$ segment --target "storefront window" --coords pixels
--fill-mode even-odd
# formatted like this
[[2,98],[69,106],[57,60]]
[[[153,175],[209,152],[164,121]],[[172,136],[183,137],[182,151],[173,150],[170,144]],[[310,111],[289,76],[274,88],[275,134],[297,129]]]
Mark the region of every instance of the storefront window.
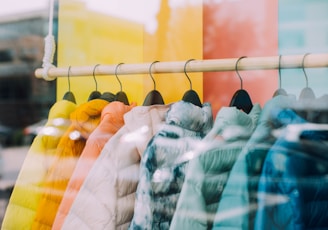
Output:
[[[327,100],[320,101],[320,110],[303,111],[296,107],[286,108],[299,99],[300,91],[309,86],[318,98],[327,93],[328,68],[265,69],[242,71],[230,71],[152,74],[153,63],[204,60],[303,54],[305,63],[307,54],[328,52],[328,30],[327,17],[328,1],[324,0],[87,0],[55,0],[52,22],[55,41],[54,67],[67,68],[67,74],[50,81],[36,77],[34,72],[42,67],[46,45],[44,38],[48,35],[50,1],[38,0],[27,1],[11,0],[0,12],[0,222],[15,229],[33,224],[34,229],[40,229],[44,218],[58,229],[65,225],[68,230],[73,222],[64,218],[77,218],[59,212],[77,202],[75,211],[89,215],[86,221],[102,219],[95,228],[106,229],[108,222],[117,228],[160,226],[167,230],[172,222],[173,229],[187,229],[191,226],[205,225],[209,228],[233,226],[261,229],[261,224],[267,224],[266,202],[274,201],[267,206],[277,207],[277,222],[285,218],[284,213],[292,219],[293,207],[286,205],[292,200],[298,208],[300,196],[296,193],[289,199],[289,192],[275,190],[265,179],[283,168],[287,173],[280,177],[279,185],[293,186],[311,197],[318,183],[315,179],[300,185],[297,177],[310,170],[299,171],[312,162],[314,166],[313,173],[323,179],[328,164],[323,154],[327,140],[326,125],[323,133],[306,130],[297,137],[291,123],[327,123]],[[31,214],[16,218],[15,207],[8,205],[11,194],[18,201],[25,193],[32,197]],[[250,95],[252,112],[231,106],[234,92],[244,88]],[[119,70],[124,64],[149,64],[149,74],[122,75]],[[156,89],[165,100],[148,113],[149,107],[145,106],[148,93]],[[184,103],[183,94],[191,89],[195,90],[203,104]],[[116,65],[116,75],[96,74],[100,65]],[[94,67],[91,76],[69,76],[76,68]],[[287,93],[280,102],[273,95],[280,85]],[[57,119],[49,118],[51,109],[63,103],[65,110],[56,110]],[[82,189],[81,197],[71,197],[69,187]],[[110,119],[105,125],[106,131],[96,129],[107,114]],[[128,103],[118,103],[117,93],[126,93]],[[130,209],[120,217],[115,213],[107,214],[108,210],[120,211]],[[61,202],[49,206],[46,202],[49,197]],[[106,113],[108,105],[117,105],[117,110]],[[96,90],[101,96],[92,101],[90,97]],[[290,149],[297,151],[296,164],[290,153]],[[67,101],[66,94],[71,93],[76,100]],[[144,116],[152,121],[142,125]],[[290,144],[290,138],[299,140],[296,144]],[[94,155],[82,158],[84,151]],[[101,98],[106,94],[115,95],[111,98]],[[155,208],[141,209],[157,203]],[[274,102],[285,105],[276,108]],[[95,198],[92,203],[86,193]],[[155,211],[155,215],[148,215],[147,211]],[[281,139],[288,132],[294,134]],[[117,201],[121,196],[130,198]],[[114,217],[107,222],[107,216]],[[171,191],[175,196],[167,196]]]

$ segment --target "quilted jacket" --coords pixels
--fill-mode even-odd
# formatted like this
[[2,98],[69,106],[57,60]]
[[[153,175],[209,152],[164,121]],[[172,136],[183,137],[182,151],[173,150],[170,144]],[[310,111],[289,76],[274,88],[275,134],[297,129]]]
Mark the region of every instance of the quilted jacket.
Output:
[[168,229],[174,213],[184,179],[186,166],[188,165],[188,161],[180,161],[187,153],[193,149],[195,144],[203,138],[209,131],[212,127],[213,123],[212,112],[210,104],[206,103],[201,108],[190,103],[182,101],[173,104],[167,114],[165,124],[157,134],[151,140],[142,158],[140,169],[140,179],[137,190],[133,219],[129,229],[146,229],[150,230],[157,229]]
[[[266,156],[263,166],[258,188],[258,207],[255,220],[255,229],[270,229],[274,230],[283,229],[328,229],[328,200],[327,196],[328,190],[327,176],[328,170],[327,142],[328,138],[328,131],[323,132],[309,129],[302,133],[301,138],[295,141],[293,138],[295,136],[294,132],[290,133],[292,129],[286,129],[281,134]],[[289,124],[305,124],[307,122],[292,110],[284,110],[279,113],[288,114],[289,120]]]
[[80,229],[100,230],[107,229],[127,229],[133,215],[134,207],[135,193],[138,182],[140,160],[142,155],[146,148],[148,142],[164,122],[165,114],[170,105],[153,105],[151,106],[137,106],[124,115],[124,126],[107,142],[83,183],[73,203],[69,212],[64,221],[62,229]]
[[[254,221],[257,205],[256,196],[258,183],[262,168],[263,162],[267,153],[276,139],[272,132],[274,129],[279,127],[280,123],[275,123],[272,117],[275,112],[281,108],[290,106],[295,103],[296,97],[291,95],[289,96],[279,95],[269,100],[264,106],[259,118],[257,126],[251,137],[239,155],[231,171],[225,188],[224,189],[216,215],[213,227],[215,229],[237,230],[244,229],[253,229]],[[291,120],[287,117],[282,117],[281,122],[287,123]]]
[[125,113],[129,112],[136,104],[129,105],[125,105],[124,103],[118,101],[114,101],[109,104],[102,110],[101,121],[97,128],[92,132],[88,139],[81,155],[78,161],[75,169],[71,177],[58,210],[53,226],[53,229],[61,229],[62,225],[67,214],[84,180],[88,174],[93,164],[99,155],[107,141],[124,125],[124,121],[123,117]]
[[197,230],[206,229],[211,229],[213,222],[213,218],[216,212],[222,192],[228,179],[230,171],[242,149],[246,144],[256,127],[261,110],[259,104],[255,104],[248,115],[235,107],[222,107],[217,114],[214,126],[210,133],[206,136],[202,142],[201,147],[195,150],[199,156],[190,161],[187,170],[186,178],[184,183],[173,219],[170,228],[178,230],[183,229]]
[[32,229],[51,229],[59,206],[69,180],[73,172],[78,159],[84,148],[86,141],[91,133],[99,125],[102,109],[110,102],[100,99],[93,99],[81,105],[71,114],[70,118],[72,123],[59,142],[56,153],[56,158],[48,171],[42,187],[43,188],[42,197],[38,206],[36,215],[32,225]]
[[75,110],[76,106],[74,103],[66,100],[62,100],[55,103],[49,111],[48,120],[41,132],[36,136],[31,145],[21,168],[12,193],[8,204],[2,225],[2,230],[23,229],[30,229],[37,209],[37,206],[41,197],[41,186],[47,171],[53,160],[59,140],[70,125],[69,116]]

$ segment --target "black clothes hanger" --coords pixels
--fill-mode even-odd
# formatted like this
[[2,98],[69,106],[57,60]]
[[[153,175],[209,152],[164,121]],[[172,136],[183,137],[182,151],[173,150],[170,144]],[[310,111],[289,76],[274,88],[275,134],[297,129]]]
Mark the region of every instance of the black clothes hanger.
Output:
[[253,108],[253,104],[249,95],[247,91],[243,89],[243,82],[241,77],[238,71],[238,62],[243,58],[245,58],[245,56],[242,56],[236,61],[235,70],[237,74],[240,79],[241,83],[241,88],[235,92],[230,103],[230,107],[237,107],[237,108],[242,110],[246,113],[248,114],[251,110]]
[[89,100],[96,99],[101,99],[105,100],[109,102],[111,102],[115,100],[115,94],[114,94],[110,92],[105,92],[101,94],[97,89],[97,84],[98,86],[95,74],[96,69],[99,65],[98,63],[94,68],[93,72],[93,76],[96,86],[96,90],[91,93],[89,97]]
[[110,92],[104,92],[100,97],[100,99],[107,100],[105,101],[111,102],[115,101],[116,97],[116,95]]
[[202,107],[202,104],[200,100],[199,96],[196,91],[192,89],[192,83],[186,71],[186,67],[189,62],[194,60],[195,59],[191,59],[187,61],[186,62],[184,66],[184,72],[190,84],[190,89],[184,93],[182,100],[188,102],[189,102],[197,106]]
[[96,65],[95,66],[93,70],[93,77],[95,82],[96,88],[96,90],[91,92],[91,93],[88,98],[88,101],[95,99],[96,99],[100,98],[101,94],[97,89],[98,88],[97,85],[98,87],[97,81],[95,75],[95,71],[98,65],[99,67],[99,64],[98,64]]
[[287,96],[287,92],[280,86],[282,85],[281,82],[282,82],[281,75],[281,59],[282,55],[279,55],[279,65],[278,63],[279,67],[278,65],[279,77],[279,88],[274,92],[273,97],[280,95],[282,95]]
[[120,90],[115,96],[115,101],[119,101],[124,103],[125,105],[129,105],[128,97],[127,96],[125,92],[123,91],[122,90],[122,84],[119,78],[118,77],[117,70],[118,72],[118,67],[123,64],[125,63],[119,63],[116,67],[115,71],[115,75],[120,85]]
[[301,94],[300,92],[299,100],[311,100],[315,99],[315,95],[312,89],[313,88],[308,87],[308,79],[305,69],[304,64],[306,56],[310,54],[308,53],[304,55],[302,62],[302,69],[305,77],[306,83],[306,87],[302,89]]
[[66,100],[72,102],[76,104],[76,100],[74,95],[73,92],[70,91],[70,74],[71,66],[69,66],[68,71],[67,80],[68,78],[68,91],[64,94],[63,99],[64,100]]
[[165,104],[162,96],[159,91],[156,90],[156,84],[151,71],[152,65],[160,61],[155,61],[150,65],[149,70],[149,74],[154,84],[154,89],[152,90],[147,94],[145,99],[143,103],[143,106],[148,106],[158,104]]

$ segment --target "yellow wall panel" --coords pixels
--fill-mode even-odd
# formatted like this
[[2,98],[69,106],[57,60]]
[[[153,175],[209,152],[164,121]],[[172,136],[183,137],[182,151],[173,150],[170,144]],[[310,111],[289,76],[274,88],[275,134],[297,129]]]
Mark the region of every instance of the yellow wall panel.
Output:
[[[140,24],[120,19],[101,13],[90,10],[81,1],[61,0],[59,8],[58,54],[58,66],[75,66],[105,64],[117,64],[121,62],[142,62],[143,58],[143,26]],[[76,95],[77,103],[86,102],[90,94],[95,89],[96,85],[92,76],[88,77],[75,77],[70,78],[71,91]],[[142,76],[119,76],[123,85],[123,89],[127,94],[130,101],[140,101],[143,96],[142,94],[143,80]],[[120,85],[114,76],[96,76],[98,87],[98,91],[117,93],[120,89]],[[68,79],[62,78],[58,80],[57,98],[61,98],[68,89]]]
[[[103,64],[136,63],[159,61],[174,61],[192,59],[202,59],[202,2],[178,4],[180,0],[171,1],[165,0],[158,2],[160,7],[156,10],[154,19],[155,26],[152,31],[147,30],[145,25],[150,21],[141,22],[136,20],[131,20],[109,13],[99,12],[87,7],[92,0],[85,1],[71,0],[60,0],[59,11],[58,54],[58,66],[74,66]],[[154,74],[157,89],[163,96],[165,103],[173,102],[181,99],[185,91],[189,89],[189,82],[183,73],[177,74]],[[148,92],[154,88],[150,75],[140,75],[119,76],[123,86],[123,90],[127,93],[130,102],[134,101],[141,105]],[[70,78],[71,91],[75,94],[78,103],[86,101],[89,95],[95,88],[95,83],[91,75],[90,77],[75,77]],[[115,93],[120,90],[118,82],[114,76],[96,76],[99,92],[109,91]],[[197,72],[189,74],[193,84],[193,89],[197,91],[202,99],[202,74]],[[58,80],[57,98],[60,99],[68,89],[68,79],[62,78]],[[136,10],[127,13],[139,15],[146,14],[150,7],[144,1],[138,0],[140,4]],[[109,9],[116,4],[122,4],[122,9],[131,10],[123,7],[126,1],[120,2],[107,0]]]
[[[145,54],[145,61],[150,62],[154,60],[163,61],[178,61],[191,59],[202,59],[203,51],[203,35],[202,30],[203,26],[202,15],[202,1],[192,4],[187,2],[183,4],[172,4],[173,0],[169,6],[169,0],[165,0],[161,2],[160,10],[157,16],[158,24],[158,28],[155,34],[146,34],[145,37],[146,45],[144,46]],[[157,87],[167,102],[173,102],[182,98],[184,92],[190,89],[189,82],[183,73],[170,74],[162,74],[155,77]],[[201,98],[203,93],[202,77],[202,73],[191,73],[187,75],[191,78],[193,89],[196,90]],[[152,89],[152,81],[148,80],[145,80],[146,90]],[[180,1],[174,1],[177,3]]]

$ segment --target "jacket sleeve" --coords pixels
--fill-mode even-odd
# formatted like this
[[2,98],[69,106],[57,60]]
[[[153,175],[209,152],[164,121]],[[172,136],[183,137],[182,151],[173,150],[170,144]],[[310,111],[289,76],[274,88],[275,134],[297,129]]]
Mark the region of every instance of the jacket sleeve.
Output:
[[110,143],[113,141],[118,141],[117,136],[120,135],[118,131],[106,144],[91,168],[72,204],[69,212],[65,218],[61,229],[73,229],[77,227],[81,229],[105,229],[105,224],[114,217],[110,214],[108,204],[115,201],[115,194],[109,193],[108,188],[114,183],[113,179],[114,175],[114,161],[112,161],[114,153],[109,147]]
[[245,161],[238,159],[230,175],[226,186],[223,192],[217,212],[214,219],[213,229],[247,229],[248,222],[247,215],[248,210],[247,205],[248,196],[247,181],[246,171],[245,166]]
[[177,205],[176,211],[173,217],[172,222],[170,228],[171,230],[176,229],[176,230],[181,229],[207,229],[206,210],[206,206],[204,198],[203,200],[202,183],[200,182],[204,181],[205,173],[202,166],[199,160],[195,159],[188,165],[186,178],[184,183],[182,189]]
[[173,220],[170,229],[208,229],[212,227],[213,223],[213,218],[219,205],[221,196],[226,184],[232,168],[245,143],[244,141],[240,141],[229,143],[220,142],[218,143],[214,142],[205,144],[208,146],[213,146],[203,152],[196,158],[191,161],[189,165],[185,182],[183,185],[181,194]]
[[129,227],[130,230],[137,229],[152,230],[153,216],[152,205],[153,201],[151,185],[151,172],[153,167],[151,162],[151,158],[155,153],[154,146],[151,145],[156,137],[155,135],[149,143],[149,145],[145,151],[141,160],[140,165],[139,181],[136,193],[136,197],[134,209],[134,214],[133,218]]
[[263,163],[266,155],[271,145],[261,144],[252,144],[248,143],[246,147],[242,151],[233,167],[223,192],[217,212],[214,220],[213,229],[253,229],[254,216],[257,209],[256,194]]

